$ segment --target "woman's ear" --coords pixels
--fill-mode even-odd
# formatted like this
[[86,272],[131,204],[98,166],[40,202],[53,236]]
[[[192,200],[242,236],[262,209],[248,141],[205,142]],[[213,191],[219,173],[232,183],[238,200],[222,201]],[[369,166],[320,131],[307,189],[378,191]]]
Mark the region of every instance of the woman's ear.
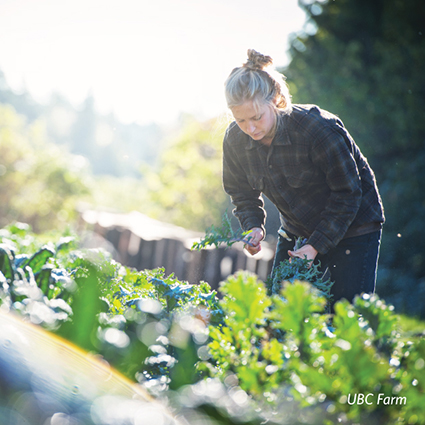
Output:
[[278,93],[273,101],[273,102],[277,109],[278,108],[286,108],[287,106],[287,102],[285,98],[285,97]]

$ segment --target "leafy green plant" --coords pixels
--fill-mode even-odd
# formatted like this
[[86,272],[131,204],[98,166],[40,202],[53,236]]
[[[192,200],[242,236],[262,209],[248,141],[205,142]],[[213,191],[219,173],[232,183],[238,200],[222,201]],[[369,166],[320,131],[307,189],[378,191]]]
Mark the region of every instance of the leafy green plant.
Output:
[[[330,278],[326,278],[326,273],[323,273],[320,269],[320,262],[315,264],[312,260],[303,259],[296,257],[281,262],[273,271],[266,281],[267,290],[269,295],[277,295],[281,292],[283,282],[293,282],[297,280],[308,282],[318,289],[323,296],[329,301],[333,298],[330,292],[333,284],[330,280]],[[307,243],[307,239],[305,239],[298,237],[295,242],[293,250],[296,251],[302,247]]]
[[[424,336],[409,324],[407,334],[393,309],[375,295],[364,295],[351,304],[345,301],[336,303],[332,333],[327,326],[329,316],[325,312],[327,297],[317,287],[281,271],[282,284],[276,280],[272,289],[253,274],[241,272],[229,277],[221,286],[222,299],[204,282],[194,286],[165,274],[163,269],[138,271],[124,267],[99,250],[74,250],[69,236],[35,248],[32,254],[28,248],[29,236],[21,225],[2,230],[0,242],[0,291],[3,307],[18,312],[32,322],[54,330],[58,334],[101,357],[128,377],[141,383],[154,394],[167,397],[180,416],[195,414],[207,421],[213,418],[220,423],[273,424],[330,424],[339,422],[389,424],[404,423],[425,424],[425,413],[422,405],[425,362]],[[354,394],[372,394],[366,403],[353,403]],[[308,269],[297,277],[312,278],[312,269]]]
[[[72,243],[73,239],[69,237],[61,239],[55,244],[51,243],[42,246],[33,254],[18,254],[16,242],[18,241],[17,235],[23,230],[20,226],[14,225],[4,231],[0,239],[0,303],[7,308],[17,310],[22,314],[29,317],[32,322],[43,324],[49,328],[56,328],[73,314],[68,302],[74,289],[73,282],[68,272],[59,264],[58,259],[59,254],[69,248]],[[23,242],[27,243],[29,239],[24,235]]]
[[[207,323],[218,324],[222,322],[222,313],[215,293],[205,281],[196,286],[180,281],[172,275],[166,277],[163,269],[137,271],[126,267],[112,260],[108,254],[101,250],[76,250],[73,237],[59,237],[56,243],[51,242],[37,247],[43,241],[30,232],[29,227],[22,224],[14,224],[2,230],[0,237],[0,300],[2,304],[26,317],[32,322],[53,330],[59,335],[82,348],[98,353],[129,378],[141,380],[155,392],[167,389],[170,383],[174,387],[195,382],[199,377],[195,365],[199,360],[197,352],[206,342],[208,336],[202,336]],[[173,384],[170,375],[178,376]],[[35,254],[30,254],[30,248],[35,250]]]
[[250,245],[249,238],[250,231],[242,232],[240,229],[235,231],[232,227],[231,221],[226,211],[222,218],[222,223],[221,227],[217,227],[213,225],[208,228],[204,237],[198,242],[194,242],[191,250],[200,250],[209,246],[215,245],[217,247],[224,243],[228,247],[232,246],[234,243],[239,242]]
[[290,260],[285,260],[279,264],[279,266],[274,269],[273,273],[266,281],[267,290],[269,295],[275,295],[280,294],[282,287],[282,283],[287,281],[292,282],[297,281],[295,280],[308,282],[318,289],[323,296],[329,301],[332,299],[331,290],[333,282],[323,274],[320,269],[320,264],[313,264],[310,260],[298,258],[297,257]]
[[[261,405],[268,400],[277,410],[291,399],[297,400],[301,408],[318,408],[322,423],[336,423],[344,418],[352,423],[425,423],[424,410],[418,406],[423,391],[421,386],[422,372],[425,367],[422,338],[405,338],[398,327],[398,320],[392,309],[376,296],[365,295],[356,299],[353,305],[345,301],[335,303],[334,331],[330,332],[327,325],[328,317],[325,313],[326,299],[317,288],[306,282],[295,281],[285,283],[279,295],[266,296],[266,286],[253,275],[240,272],[222,284],[224,296],[220,303],[225,315],[224,326],[211,328],[210,359],[207,365],[211,374],[225,381],[230,376],[237,377],[238,385]],[[372,394],[366,403],[353,403],[354,394]]]

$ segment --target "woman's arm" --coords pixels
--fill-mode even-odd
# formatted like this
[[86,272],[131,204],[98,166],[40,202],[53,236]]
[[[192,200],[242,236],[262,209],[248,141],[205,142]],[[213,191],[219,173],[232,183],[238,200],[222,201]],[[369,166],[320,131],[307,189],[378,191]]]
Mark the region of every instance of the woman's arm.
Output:
[[352,151],[349,147],[353,139],[344,137],[338,130],[330,129],[328,136],[314,142],[311,152],[311,158],[314,164],[320,168],[326,177],[326,183],[331,191],[325,207],[321,214],[321,219],[307,242],[318,251],[324,253],[338,244],[355,218],[362,200],[362,191],[359,171]]
[[239,220],[241,227],[244,231],[250,230],[254,228],[261,228],[265,236],[265,227],[264,229],[265,218],[264,203],[262,197],[261,191],[254,189],[249,182],[248,177],[244,168],[241,164],[239,160],[240,155],[235,152],[225,138],[223,146],[223,186],[225,191],[230,195],[232,203],[235,205],[234,214]]

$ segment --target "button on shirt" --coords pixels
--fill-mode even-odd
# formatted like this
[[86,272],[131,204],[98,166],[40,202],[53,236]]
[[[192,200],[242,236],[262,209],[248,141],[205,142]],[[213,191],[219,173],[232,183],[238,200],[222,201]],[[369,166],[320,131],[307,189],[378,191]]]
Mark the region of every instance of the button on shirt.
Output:
[[337,245],[349,229],[354,229],[368,223],[384,223],[384,213],[374,174],[367,161],[338,117],[313,105],[293,105],[292,113],[287,114],[280,111],[277,116],[276,133],[270,146],[264,145],[242,132],[234,121],[226,131],[223,146],[223,186],[235,206],[234,213],[244,230],[264,226],[266,216],[262,197],[263,193],[275,204],[280,213],[283,227],[293,234],[307,238],[309,243],[323,255]]

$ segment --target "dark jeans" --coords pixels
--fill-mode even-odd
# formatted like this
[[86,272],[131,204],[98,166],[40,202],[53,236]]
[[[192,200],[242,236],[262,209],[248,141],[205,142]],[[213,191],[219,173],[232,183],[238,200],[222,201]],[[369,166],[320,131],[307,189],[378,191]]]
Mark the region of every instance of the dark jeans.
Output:
[[[326,255],[318,254],[315,260],[316,264],[319,260],[321,264],[320,270],[327,275],[327,269],[330,274],[330,279],[334,282],[331,292],[333,296],[332,304],[341,299],[344,298],[352,302],[355,296],[362,293],[372,293],[375,291],[377,267],[381,238],[381,230],[361,236],[352,237],[344,239],[334,248],[330,250]],[[297,237],[288,232],[286,232],[293,241],[289,241],[285,238],[279,235],[273,267],[273,269],[283,261],[289,258],[287,251],[293,249],[295,241]]]

